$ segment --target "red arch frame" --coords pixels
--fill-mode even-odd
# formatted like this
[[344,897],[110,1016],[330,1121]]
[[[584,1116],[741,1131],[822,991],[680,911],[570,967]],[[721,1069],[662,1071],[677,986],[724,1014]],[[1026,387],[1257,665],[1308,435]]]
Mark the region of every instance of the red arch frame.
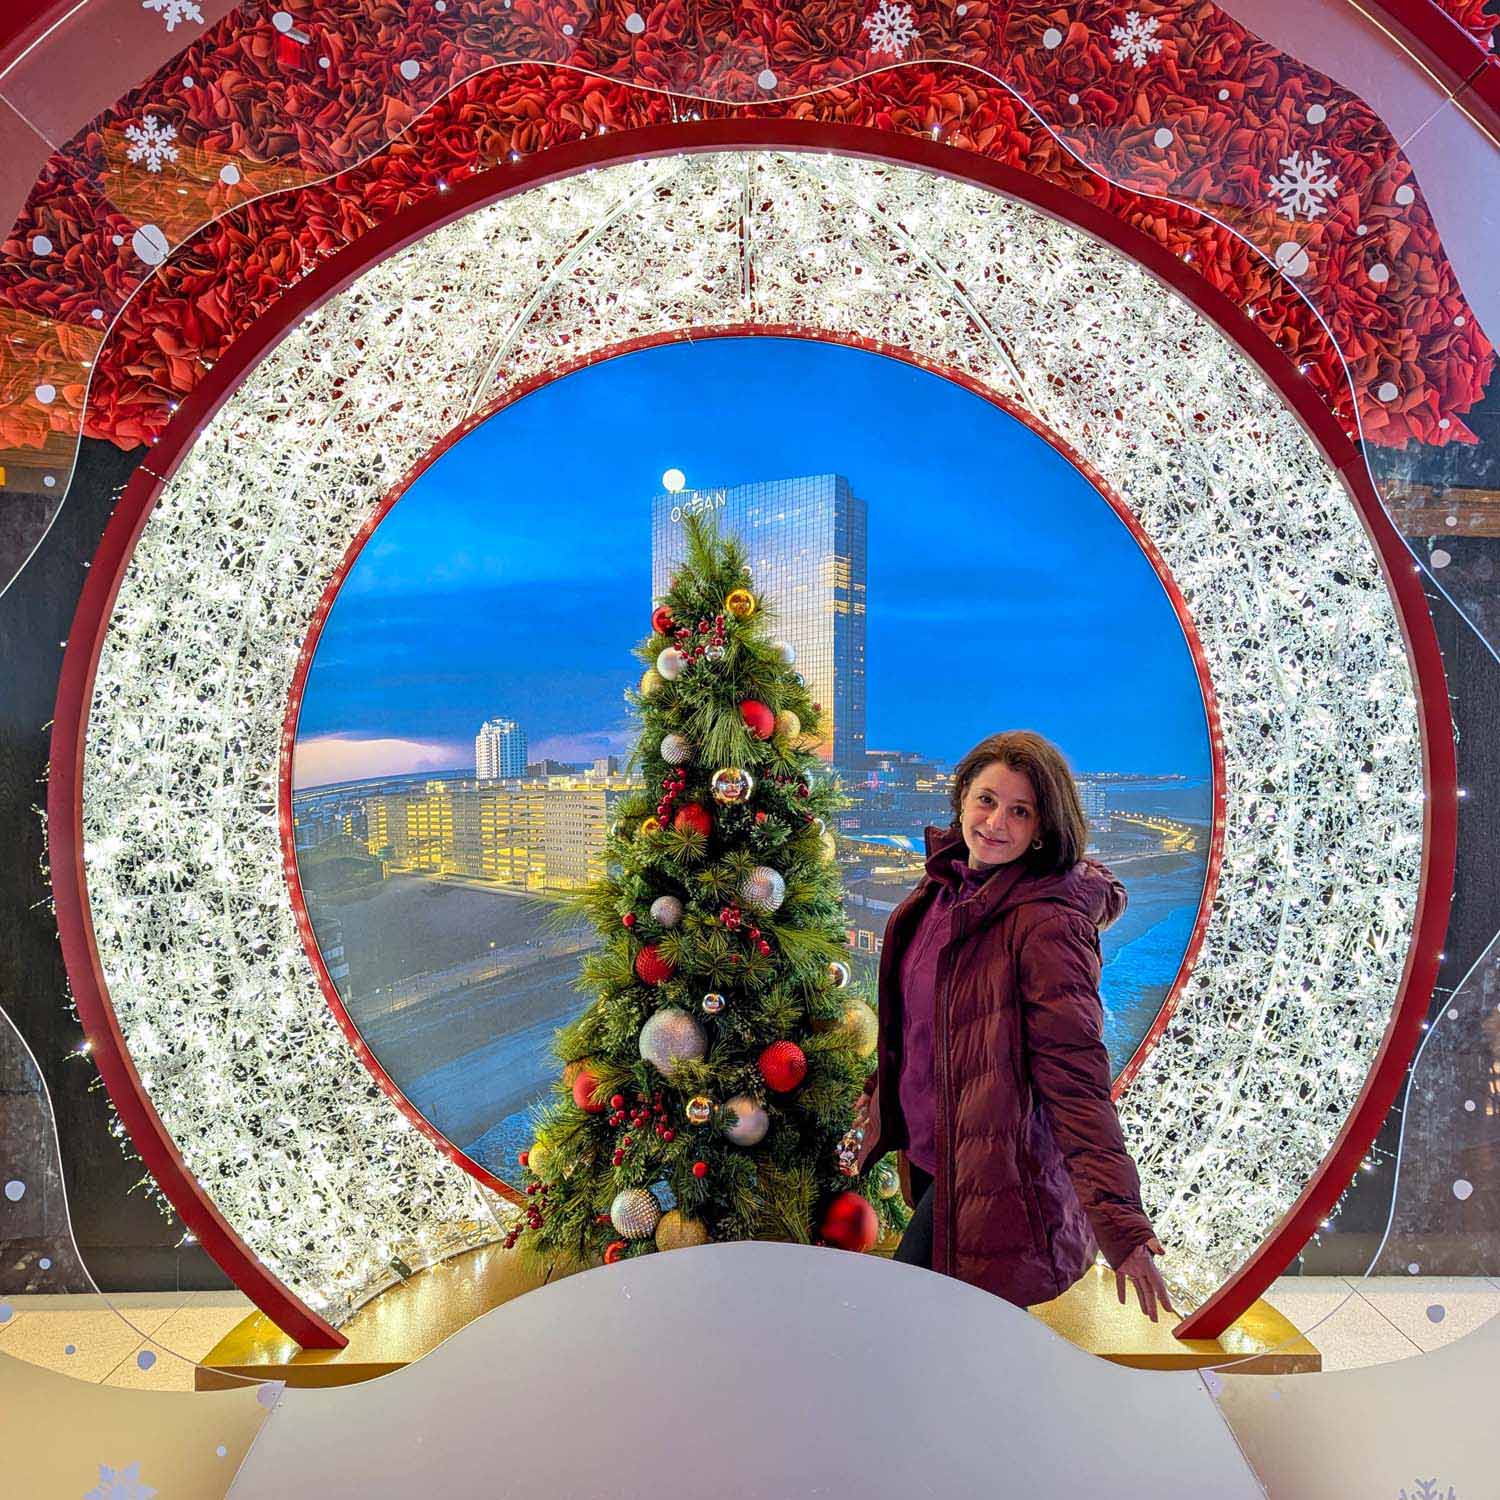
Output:
[[227,351],[179,409],[155,450],[130,481],[108,526],[78,605],[64,658],[52,739],[48,807],[54,889],[63,950],[78,1009],[112,1098],[143,1159],[174,1206],[229,1275],[279,1325],[306,1347],[340,1347],[347,1341],[256,1260],[192,1177],[142,1089],[108,1000],[91,927],[82,857],[82,761],[88,709],[103,636],[124,567],[158,494],[207,422],[249,370],[296,321],[374,264],[444,224],[492,201],[591,166],[684,152],[747,148],[825,151],[916,167],[997,191],[1107,242],[1185,297],[1269,378],[1346,486],[1375,548],[1398,611],[1420,703],[1425,789],[1422,877],[1413,936],[1392,1016],[1358,1100],[1328,1154],[1293,1205],[1239,1270],[1175,1330],[1179,1337],[1213,1337],[1235,1320],[1287,1265],[1337,1200],[1378,1131],[1415,1049],[1437,975],[1453,885],[1457,824],[1456,759],[1440,652],[1414,563],[1381,506],[1358,446],[1275,344],[1240,307],[1185,268],[1164,247],[1085,200],[1016,169],[925,140],[859,127],[791,120],[739,117],[661,126],[589,139],[471,177],[391,218],[288,290],[277,308]]

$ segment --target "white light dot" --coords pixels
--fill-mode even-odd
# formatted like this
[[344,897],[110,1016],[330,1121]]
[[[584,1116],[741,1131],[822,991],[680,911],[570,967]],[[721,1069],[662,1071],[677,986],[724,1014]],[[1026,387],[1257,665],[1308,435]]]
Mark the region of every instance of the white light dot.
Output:
[[768,91],[776,87],[777,81],[775,73],[768,68],[761,71],[757,77],[757,83],[760,88]]
[[56,387],[49,383],[43,383],[36,387],[34,393],[37,400],[44,405],[50,404],[56,399]]
[[1426,1314],[1429,1320],[1435,1324],[1442,1322],[1445,1316],[1445,1308],[1439,1304],[1428,1305],[1426,1310]]
[[1394,198],[1396,203],[1403,206],[1410,205],[1414,200],[1416,191],[1408,184],[1404,184],[1395,191]]
[[446,4],[446,0],[435,0],[434,8],[439,13],[445,13],[447,8]]
[[1454,319],[1454,327],[1461,328],[1466,326],[1467,318],[1463,315],[1457,315]]
[[53,243],[49,237],[43,234],[38,234],[33,238],[32,245],[33,253],[39,256],[50,254],[53,249]]
[[574,26],[570,23],[565,23],[562,28],[563,35],[572,36],[574,33]]
[[220,170],[218,175],[221,182],[227,185],[237,184],[241,179],[240,169],[233,163],[226,163]]
[[956,6],[956,15],[963,18],[967,13],[967,4],[960,4]]
[[1044,47],[1049,50],[1056,49],[1063,41],[1063,32],[1055,27],[1049,27],[1044,32],[1041,39]]
[[65,1345],[64,1354],[71,1356],[76,1353],[76,1345],[72,1344]]
[[1327,119],[1327,109],[1320,104],[1314,104],[1307,109],[1306,118],[1310,125],[1319,125]]
[[102,320],[105,316],[103,308],[96,308],[91,311],[91,317],[96,320]]
[[151,1350],[142,1350],[137,1354],[136,1361],[139,1368],[144,1371],[149,1369],[156,1363],[156,1356]]
[[1362,223],[1357,226],[1356,233],[1360,236],[1366,235],[1368,231],[1368,226]]
[[195,87],[195,78],[191,75],[185,75],[182,80],[182,86],[187,89],[191,89]]
[[1452,561],[1451,554],[1442,548],[1434,550],[1429,557],[1432,567],[1440,569],[1449,565]]
[[632,12],[627,16],[624,24],[627,31],[634,35],[639,35],[645,32],[646,26],[645,19],[637,12]]
[[227,1447],[222,1444],[217,1446],[215,1451],[217,1456],[221,1458],[225,1457],[227,1453]]
[[1447,430],[1451,425],[1451,420],[1445,417],[1440,419],[1438,425],[1440,430]]
[[1376,392],[1377,397],[1380,401],[1388,403],[1398,398],[1399,390],[1395,383],[1386,380],[1380,384]]
[[1409,1274],[1415,1275],[1419,1273],[1420,1269],[1419,1263],[1415,1262],[1410,1262],[1406,1268]]
[[686,482],[684,472],[675,467],[667,469],[662,476],[662,484],[664,489],[669,492],[674,493],[681,491],[685,486]]
[[1472,1099],[1466,1099],[1463,1106],[1466,1112],[1474,1112],[1476,1108],[1476,1102]]
[[132,247],[139,258],[149,264],[159,264],[166,259],[170,248],[162,230],[154,224],[146,224],[136,231],[132,238]]
[[1172,143],[1173,133],[1171,129],[1166,127],[1160,127],[1155,131],[1153,139],[1156,147],[1163,148]]
[[1301,276],[1308,270],[1310,262],[1305,248],[1292,239],[1281,243],[1274,254],[1277,267],[1293,276]]
[[1473,1184],[1467,1180],[1461,1178],[1454,1181],[1452,1185],[1452,1190],[1454,1197],[1460,1201],[1467,1200],[1473,1192]]
[[55,487],[56,483],[56,477],[49,474],[43,477],[43,486],[49,488]]
[[1445,517],[1445,524],[1450,527],[1458,525],[1458,517],[1451,514]]
[[1226,88],[1221,88],[1218,92],[1218,99],[1221,101],[1227,101],[1230,97],[1230,91]]
[[1369,274],[1371,281],[1377,284],[1383,284],[1388,281],[1390,275],[1389,268],[1383,263],[1376,263],[1369,268]]
[[50,1270],[52,1266],[52,1262],[50,1258],[44,1256],[39,1259],[39,1268],[43,1270]]
[[272,23],[275,28],[284,34],[289,32],[293,29],[294,21],[292,16],[287,11],[278,11],[272,15]]
[[417,78],[421,70],[421,63],[414,59],[405,59],[399,66],[399,71],[403,79],[409,82]]
[[331,60],[326,56],[320,56],[318,60],[318,66],[323,69],[327,69],[331,67]]
[[18,1202],[23,1196],[27,1188],[23,1181],[14,1179],[6,1182],[4,1189],[5,1197],[12,1202]]

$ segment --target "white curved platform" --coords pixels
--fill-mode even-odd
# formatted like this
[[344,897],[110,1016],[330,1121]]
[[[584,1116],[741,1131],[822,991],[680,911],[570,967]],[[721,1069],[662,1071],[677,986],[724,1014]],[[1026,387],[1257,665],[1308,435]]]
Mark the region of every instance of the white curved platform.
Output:
[[286,1390],[235,1479],[229,1500],[415,1497],[557,1500],[789,1500],[806,1495],[852,1500],[1024,1496],[1028,1500],[1166,1500],[1171,1497],[1259,1500],[1263,1492],[1197,1374],[1135,1371],[1083,1354],[1023,1311],[957,1281],[873,1257],[779,1244],[745,1243],[671,1252],[581,1274],[498,1307],[417,1363],[393,1375],[347,1388]]

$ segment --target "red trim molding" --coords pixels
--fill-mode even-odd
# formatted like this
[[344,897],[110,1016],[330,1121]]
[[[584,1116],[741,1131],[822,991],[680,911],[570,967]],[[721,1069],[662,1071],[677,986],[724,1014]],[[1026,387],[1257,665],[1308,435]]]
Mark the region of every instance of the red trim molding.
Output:
[[228,1228],[180,1159],[139,1084],[114,1018],[95,952],[81,852],[81,775],[84,734],[98,652],[121,574],[156,495],[213,414],[253,366],[295,322],[379,261],[442,225],[498,198],[593,166],[684,152],[747,148],[828,151],[931,170],[1008,195],[1114,246],[1191,302],[1270,379],[1341,477],[1377,549],[1400,617],[1421,706],[1426,804],[1422,882],[1414,936],[1388,1028],[1362,1092],[1336,1142],[1295,1204],[1244,1264],[1175,1331],[1182,1337],[1214,1337],[1243,1313],[1298,1252],[1347,1185],[1390,1107],[1417,1043],[1435,982],[1453,884],[1457,823],[1456,761],[1440,652],[1414,564],[1381,506],[1358,446],[1287,357],[1243,309],[1148,237],[1089,200],[1012,168],[925,139],[839,124],[738,116],[721,120],[677,123],[589,139],[477,175],[398,214],[288,289],[280,304],[231,347],[183,404],[116,510],[79,605],[64,662],[53,737],[49,809],[57,914],[70,978],[107,1086],[150,1170],[222,1267],[280,1326],[306,1344],[327,1347],[344,1340],[288,1292]]
[[1350,0],[1359,9],[1386,28],[1448,88],[1461,108],[1470,113],[1500,145],[1500,56],[1484,47],[1478,38],[1433,0]]

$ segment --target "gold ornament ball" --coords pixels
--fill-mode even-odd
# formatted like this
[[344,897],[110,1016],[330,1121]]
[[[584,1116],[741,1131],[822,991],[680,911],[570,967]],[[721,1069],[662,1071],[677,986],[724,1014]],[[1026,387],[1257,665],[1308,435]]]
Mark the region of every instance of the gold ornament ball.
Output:
[[698,1095],[692,1097],[685,1107],[685,1115],[689,1122],[696,1126],[704,1125],[712,1118],[713,1106],[711,1100],[706,1096]]
[[656,1228],[655,1241],[658,1250],[669,1250],[691,1247],[708,1243],[710,1238],[706,1225],[700,1221],[686,1216],[679,1209],[672,1209],[663,1215]]
[[657,692],[664,684],[664,678],[653,668],[648,668],[642,676],[639,688],[639,697],[648,698]]
[[835,861],[837,856],[837,846],[836,841],[832,835],[825,831],[819,837],[819,849],[824,860],[831,863]]
[[802,727],[800,719],[796,713],[789,709],[783,709],[776,714],[774,734],[779,738],[787,740],[794,740],[802,733]]
[[737,767],[725,767],[714,772],[710,782],[710,791],[714,800],[721,805],[734,806],[743,805],[749,801],[754,787],[754,778],[748,771]]
[[531,1172],[539,1177],[545,1175],[548,1154],[549,1148],[545,1142],[538,1140],[531,1145],[528,1152],[528,1167]]
[[661,832],[662,824],[656,817],[650,816],[643,820],[640,826],[640,833],[649,836]]
[[874,1011],[867,1005],[861,1002],[852,1006],[846,1011],[838,1029],[852,1040],[856,1053],[860,1056],[868,1056],[874,1052],[878,1039],[878,1020]]
[[737,618],[747,618],[754,613],[756,606],[756,599],[748,588],[736,588],[727,595],[725,602],[726,611]]

